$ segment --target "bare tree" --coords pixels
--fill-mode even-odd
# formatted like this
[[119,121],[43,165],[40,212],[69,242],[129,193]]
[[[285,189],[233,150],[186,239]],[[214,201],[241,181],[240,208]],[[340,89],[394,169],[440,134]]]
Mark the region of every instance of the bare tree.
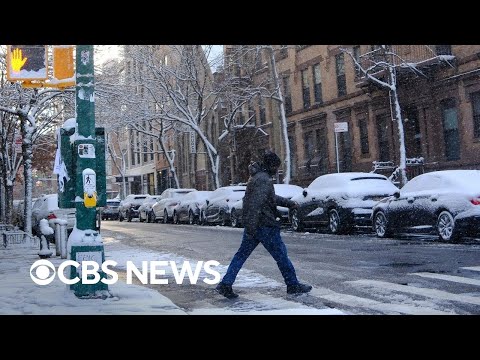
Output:
[[72,99],[69,93],[53,89],[24,89],[18,84],[11,84],[13,85],[3,87],[0,106],[0,113],[8,114],[17,119],[20,124],[20,132],[22,136],[22,163],[24,170],[25,192],[24,220],[24,230],[31,235],[32,178],[32,164],[34,144],[38,137],[46,131],[52,130],[54,121],[58,120],[58,114],[53,102],[62,98],[67,101]]
[[[227,56],[226,61],[226,69],[227,75],[243,79],[238,85],[242,90],[240,99],[248,94],[259,96],[273,100],[277,107],[278,114],[280,118],[280,125],[282,132],[282,138],[285,158],[284,159],[284,173],[283,182],[287,184],[290,182],[291,164],[290,145],[288,139],[287,121],[285,109],[285,100],[282,88],[282,83],[278,73],[277,62],[280,52],[289,50],[287,45],[235,45]],[[234,112],[235,108],[234,106],[230,112]]]
[[194,132],[201,141],[209,163],[209,169],[215,189],[220,186],[218,174],[219,170],[219,154],[216,148],[216,140],[212,136],[212,127],[216,125],[211,121],[217,101],[218,93],[214,91],[212,74],[204,50],[200,45],[169,46],[164,59],[159,60],[158,55],[150,46],[132,46],[128,56],[133,59],[137,67],[137,71],[132,72],[130,84],[134,85],[141,101],[133,106],[136,116],[131,116],[131,126],[143,133],[147,134],[151,129],[140,124],[144,121],[150,122],[151,128],[156,130],[156,137],[170,166],[173,171],[174,153],[166,149],[164,139],[165,134],[170,132],[174,129]]
[[[362,56],[363,61],[355,57],[352,52],[342,47],[341,51],[349,55],[354,63],[357,70],[369,81],[389,91],[389,95],[395,114],[391,119],[397,123],[399,142],[399,146],[400,158],[399,165],[393,174],[391,178],[398,177],[401,186],[405,185],[408,181],[406,173],[406,154],[404,129],[398,90],[398,71],[402,69],[406,69],[420,76],[425,76],[418,65],[426,59],[419,61],[408,61],[402,57],[400,53],[396,51],[395,46],[385,45],[380,45],[378,48]],[[441,55],[437,56],[428,46],[424,46],[426,51],[431,54],[430,58],[436,58],[447,62],[453,59],[453,56]]]

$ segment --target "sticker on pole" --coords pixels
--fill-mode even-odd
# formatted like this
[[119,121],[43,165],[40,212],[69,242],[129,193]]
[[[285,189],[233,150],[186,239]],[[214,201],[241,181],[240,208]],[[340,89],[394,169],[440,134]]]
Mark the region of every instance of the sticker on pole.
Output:
[[344,132],[348,132],[348,122],[337,122],[335,123],[334,124],[334,131],[335,133]]
[[95,158],[95,148],[93,144],[79,144],[78,147],[78,154],[80,158]]
[[84,204],[86,208],[96,207],[97,194],[96,189],[96,176],[95,172],[91,169],[86,168],[82,173],[83,177],[83,182]]

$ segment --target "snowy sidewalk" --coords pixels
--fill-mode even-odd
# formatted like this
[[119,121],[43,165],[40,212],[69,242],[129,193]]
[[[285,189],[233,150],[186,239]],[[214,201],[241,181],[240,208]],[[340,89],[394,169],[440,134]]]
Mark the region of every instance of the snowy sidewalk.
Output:
[[[230,301],[217,294],[207,295],[207,301],[198,303],[187,312],[159,292],[166,292],[162,286],[153,289],[147,286],[127,284],[121,274],[119,281],[113,285],[109,285],[109,290],[113,297],[105,299],[79,299],[56,276],[53,282],[45,286],[35,285],[30,276],[30,266],[39,259],[38,249],[13,247],[5,249],[0,246],[0,308],[0,314],[116,314],[120,315],[139,314],[166,314],[170,315],[191,314],[223,315],[228,314],[263,314],[334,315],[345,314],[338,310],[327,308],[319,309],[296,302],[259,293],[246,294],[238,301]],[[186,260],[195,261],[175,254],[154,251],[126,246],[111,237],[104,236],[105,260],[115,260],[118,264],[114,270],[119,271],[125,270],[126,261],[131,261],[140,267],[142,261],[158,261],[165,260],[180,263]],[[235,284],[236,288],[279,289],[283,284],[251,271],[242,268]],[[56,268],[63,260],[59,257],[48,258]],[[223,274],[226,270],[226,265],[221,265],[216,269]],[[201,272],[201,277],[208,275]],[[172,276],[167,271],[166,276]]]
[[[187,314],[164,296],[155,291],[142,286],[134,285],[128,285],[120,281],[108,288],[114,297],[103,300],[99,299],[78,299],[56,276],[54,281],[48,285],[42,286],[35,284],[30,277],[30,267],[38,259],[38,249],[13,247],[5,249],[0,247],[0,314],[40,314],[44,315],[53,314],[57,315],[74,314],[120,314],[124,315],[135,314],[159,314],[178,315]],[[63,261],[59,256],[48,259],[57,267]]]

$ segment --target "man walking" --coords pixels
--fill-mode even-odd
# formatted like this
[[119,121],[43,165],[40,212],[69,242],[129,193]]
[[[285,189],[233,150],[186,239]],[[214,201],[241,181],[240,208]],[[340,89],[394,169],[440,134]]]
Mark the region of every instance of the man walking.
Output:
[[263,164],[253,163],[249,166],[250,176],[243,201],[243,222],[245,227],[242,242],[239,249],[234,256],[222,281],[217,285],[216,290],[222,295],[230,299],[239,296],[231,289],[239,271],[247,259],[259,243],[263,245],[275,260],[287,286],[287,294],[293,294],[308,293],[313,287],[299,282],[296,276],[295,270],[287,255],[287,249],[280,236],[280,225],[276,219],[277,205],[292,208],[298,206],[295,202],[276,195],[271,177],[276,174],[281,163],[280,159],[274,152],[267,152],[263,159]]

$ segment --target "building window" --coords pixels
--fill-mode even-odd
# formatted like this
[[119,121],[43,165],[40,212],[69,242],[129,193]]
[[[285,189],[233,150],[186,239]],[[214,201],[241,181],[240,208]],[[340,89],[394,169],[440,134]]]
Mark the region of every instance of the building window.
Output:
[[134,166],[135,164],[135,149],[134,132],[132,131],[130,131],[130,158],[131,166]]
[[388,136],[389,127],[388,124],[388,117],[385,115],[378,115],[377,118],[377,133],[378,143],[379,161],[390,161],[390,148]]
[[442,102],[442,114],[444,134],[445,150],[445,154],[447,162],[448,161],[456,160],[460,159],[460,143],[458,125],[457,111],[454,99],[450,99]]
[[[356,62],[360,64],[360,46],[358,45],[353,47],[353,58],[354,58]],[[360,77],[361,73],[359,68],[355,63],[353,64],[355,72],[355,76],[356,78]]]
[[302,86],[303,102],[303,108],[306,109],[310,108],[311,103],[310,102],[310,92],[307,69],[301,71]]
[[290,176],[295,178],[296,174],[297,165],[296,160],[296,152],[295,141],[293,136],[288,136],[289,145],[290,149]]
[[253,105],[251,100],[249,100],[248,105],[248,115],[251,123],[256,125],[256,111]]
[[473,115],[474,135],[475,139],[480,137],[480,92],[476,92],[471,95],[472,111]]
[[259,109],[260,125],[262,125],[266,123],[266,112],[264,99],[260,96],[259,97]]
[[305,153],[304,157],[307,162],[312,160],[314,156],[314,144],[313,131],[309,131],[304,134],[304,153]]
[[141,149],[140,144],[140,136],[138,130],[136,133],[136,149],[135,147],[137,157],[136,162],[140,165],[141,158],[140,149]]
[[292,102],[290,88],[289,84],[290,78],[290,76],[285,76],[282,78],[284,97],[284,103],[286,115],[292,112]]
[[143,163],[146,163],[148,160],[148,147],[146,142],[144,140],[143,147]]
[[369,154],[369,146],[368,131],[368,127],[367,120],[365,119],[360,119],[359,122],[360,140],[361,150],[361,154],[364,155]]
[[279,55],[280,53],[280,59],[284,59],[284,58],[288,57],[288,49],[287,45],[280,45],[280,50]]
[[322,103],[322,96],[321,75],[321,71],[320,64],[316,64],[312,67],[313,71],[314,91],[314,95],[315,103]]
[[451,46],[452,45],[435,45],[435,49],[436,55],[452,55]]
[[316,153],[317,151],[316,157],[318,160],[317,165],[318,163],[318,174],[320,175],[328,173],[328,153],[327,134],[326,127],[321,128],[316,130],[315,136],[316,138]]
[[344,96],[347,94],[346,87],[345,67],[344,60],[344,55],[345,54],[342,53],[335,55],[336,65],[337,89],[338,93],[338,97]]

